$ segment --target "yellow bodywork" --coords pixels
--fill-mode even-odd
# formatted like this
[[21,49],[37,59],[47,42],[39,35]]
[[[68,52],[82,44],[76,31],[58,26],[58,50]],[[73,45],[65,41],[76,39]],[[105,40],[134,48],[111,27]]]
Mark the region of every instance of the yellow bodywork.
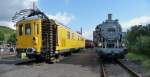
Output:
[[[17,41],[16,44],[16,48],[35,48],[37,54],[40,54],[41,51],[40,50],[41,46],[42,48],[41,43],[42,40],[41,35],[41,19],[35,19],[37,20],[33,19],[29,19],[31,20],[22,20],[18,22],[17,22],[16,26],[17,32],[17,39],[16,37]],[[25,24],[27,24],[27,23],[31,25],[31,34],[29,35],[25,35]],[[22,32],[23,30],[21,37],[19,34],[19,29],[18,31],[19,25],[22,25]],[[33,36],[36,40],[34,42],[33,38]],[[38,29],[39,33],[37,33],[37,31]],[[36,27],[37,29],[35,29]]]
[[84,48],[85,46],[85,40],[81,35],[76,32],[75,32],[70,29],[66,27],[61,25],[60,23],[57,27],[58,27],[57,30],[58,28],[57,32],[58,30],[58,42],[56,48],[57,51],[62,52],[61,50],[75,48]]
[[[16,37],[17,41],[16,44],[16,48],[34,48],[37,54],[40,54],[41,53],[42,43],[42,21],[39,17],[39,19],[34,19],[22,20],[16,23],[17,35],[17,39]],[[56,23],[54,23],[56,27],[57,25],[57,37],[56,48],[55,50],[59,52],[65,52],[60,50],[75,48],[84,48],[85,46],[85,40],[81,35],[76,32],[75,32],[70,29],[66,27],[61,24],[59,24],[55,22]],[[25,24],[27,24],[27,23],[31,25],[31,33],[30,35],[26,35],[25,32]],[[22,35],[19,35],[19,26],[22,25]]]

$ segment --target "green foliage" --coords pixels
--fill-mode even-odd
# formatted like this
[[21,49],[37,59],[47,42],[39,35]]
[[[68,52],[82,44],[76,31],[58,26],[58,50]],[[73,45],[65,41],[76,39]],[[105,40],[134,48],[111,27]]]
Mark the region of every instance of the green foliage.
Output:
[[5,26],[0,26],[0,31],[6,33],[7,34],[11,34],[9,33],[15,32],[15,30]]
[[140,64],[142,65],[140,66],[142,66],[149,70],[150,68],[150,61],[149,57],[146,56],[146,55],[135,53],[128,53],[128,55],[127,55],[129,59],[137,62]]
[[4,38],[4,34],[1,30],[0,33],[0,44],[1,44],[3,40],[4,42],[5,36]]
[[139,63],[144,67],[150,69],[150,24],[146,25],[137,25],[133,26],[130,30],[128,30],[126,38],[126,41],[129,52],[127,56],[129,59],[135,61]]
[[16,33],[15,33],[11,35],[10,36],[7,42],[11,44],[15,44],[16,42]]
[[145,55],[150,55],[150,51],[149,53],[150,49],[150,36],[141,36],[137,38],[137,41],[135,45],[137,49],[137,51],[140,50],[140,53],[147,54]]
[[2,26],[0,26],[0,38],[3,38],[4,35],[4,37],[3,41],[7,41],[11,35],[15,33],[15,30],[8,27]]
[[150,56],[150,24],[143,26],[144,25],[139,25],[133,26],[129,31],[128,29],[126,40],[127,38],[127,45],[129,50],[136,53],[144,54]]

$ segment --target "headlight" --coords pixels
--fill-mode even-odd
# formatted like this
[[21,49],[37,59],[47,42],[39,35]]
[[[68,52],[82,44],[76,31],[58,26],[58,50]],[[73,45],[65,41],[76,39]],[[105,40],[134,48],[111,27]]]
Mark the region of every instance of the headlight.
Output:
[[32,48],[32,51],[36,51],[36,49],[34,48]]
[[33,37],[33,41],[37,40],[35,39],[37,38]]
[[37,37],[33,37],[33,41],[34,45],[37,45],[38,39],[37,41]]
[[102,43],[99,43],[98,46],[102,46]]
[[58,54],[58,51],[55,51],[56,54]]
[[122,46],[125,47],[125,44],[123,42]]
[[32,54],[37,50],[34,48],[28,48],[26,51],[27,54]]

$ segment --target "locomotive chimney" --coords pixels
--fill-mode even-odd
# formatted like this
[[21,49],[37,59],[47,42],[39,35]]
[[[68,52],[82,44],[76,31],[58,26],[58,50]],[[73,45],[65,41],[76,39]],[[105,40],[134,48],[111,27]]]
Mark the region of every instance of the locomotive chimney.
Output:
[[112,14],[108,14],[108,20],[112,20]]

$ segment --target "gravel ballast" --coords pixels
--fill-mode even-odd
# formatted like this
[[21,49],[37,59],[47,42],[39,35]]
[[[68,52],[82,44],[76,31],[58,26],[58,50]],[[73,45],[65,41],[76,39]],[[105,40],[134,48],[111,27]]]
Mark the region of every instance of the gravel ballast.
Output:
[[[94,49],[83,49],[81,52],[77,53],[73,53],[72,56],[66,57],[58,63],[52,64],[48,64],[44,63],[34,64],[36,63],[29,65],[15,65],[11,62],[15,62],[14,61],[8,62],[7,60],[6,65],[4,61],[0,61],[0,77],[100,77],[100,67],[98,58],[96,54],[93,50]],[[106,69],[109,75],[109,77],[130,77],[122,68],[116,65],[112,64],[106,64],[107,69]],[[143,68],[136,65],[138,64],[134,64],[130,61],[125,62],[124,60],[125,64],[127,65],[137,72],[141,74],[145,77],[150,77],[148,73],[143,73],[146,72],[140,69]]]
[[17,66],[12,64],[0,64],[0,68],[3,68],[1,69],[0,70],[0,77],[99,77],[98,66],[98,65],[95,60],[96,60],[95,55],[96,57],[95,53],[92,52],[94,51],[88,50],[90,51],[85,50],[79,53],[74,53],[72,56],[68,57],[64,57],[66,58],[59,63],[53,64],[48,64],[44,63],[29,65],[21,65]]

